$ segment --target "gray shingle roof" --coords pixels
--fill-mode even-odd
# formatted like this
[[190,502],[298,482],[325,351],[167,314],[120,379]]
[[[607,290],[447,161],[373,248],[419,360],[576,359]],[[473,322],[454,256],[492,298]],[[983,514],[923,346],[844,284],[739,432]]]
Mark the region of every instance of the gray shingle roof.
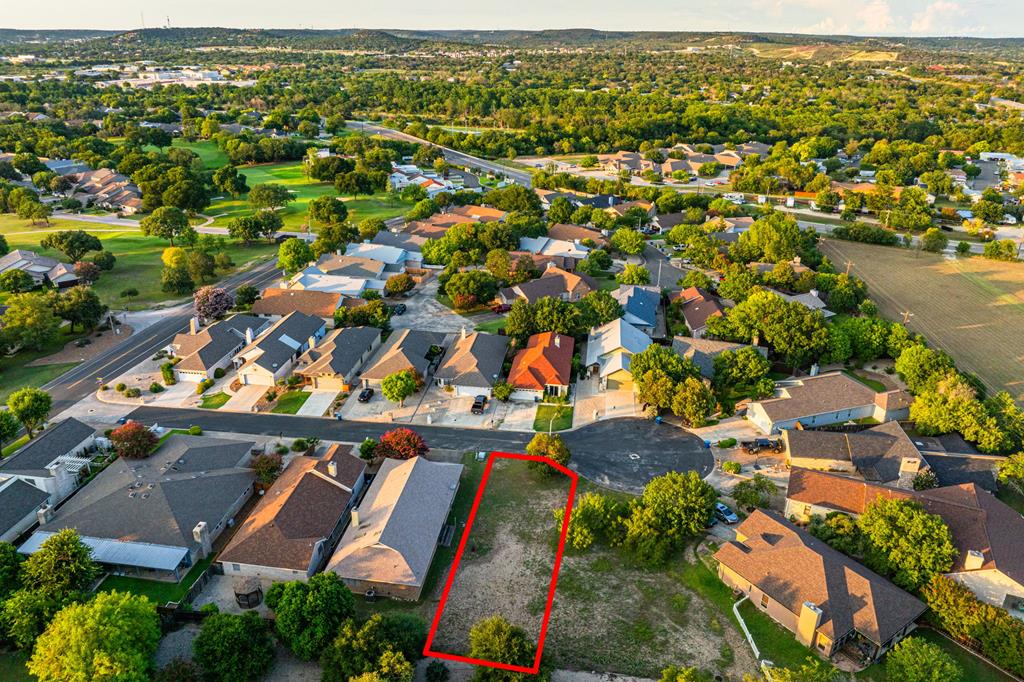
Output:
[[661,298],[660,290],[655,287],[648,287],[632,285],[622,285],[611,294],[623,307],[624,314],[636,318],[637,322],[632,323],[648,327],[655,327],[657,319],[657,313]]
[[[680,357],[691,359],[701,372],[702,376],[710,379],[714,377],[713,361],[715,357],[726,351],[735,351],[743,348],[747,345],[710,339],[676,336],[673,340],[673,349]],[[767,357],[767,349],[759,346],[754,347],[762,356]]]
[[48,476],[47,466],[57,458],[67,454],[77,445],[95,433],[95,429],[74,418],[68,418],[45,430],[11,456],[0,462],[0,474],[32,474],[42,476]]
[[446,338],[444,333],[418,330],[405,329],[395,331],[377,352],[361,375],[363,379],[378,381],[395,372],[411,368],[424,375],[429,364],[426,357],[432,346],[441,346]]
[[198,547],[191,532],[200,521],[206,521],[211,530],[222,521],[235,502],[255,480],[255,473],[248,468],[249,455],[255,443],[202,436],[172,435],[159,450],[145,460],[117,460],[59,508],[52,521],[41,528],[45,532],[75,527],[82,536],[190,548]]
[[207,370],[215,365],[245,341],[246,328],[252,328],[254,335],[262,327],[268,324],[266,320],[251,315],[236,315],[230,318],[208,326],[195,334],[182,333],[177,335],[172,343],[176,348],[176,354],[182,357],[176,368],[184,370]]
[[484,388],[492,387],[500,376],[509,343],[509,337],[476,332],[456,340],[447,351],[441,364],[435,374],[436,378],[447,380],[455,385]]
[[49,494],[20,479],[14,479],[11,483],[0,488],[0,535],[7,532],[28,515],[33,513],[48,500]]
[[300,347],[312,336],[316,335],[325,325],[322,319],[297,312],[293,312],[279,320],[250,345],[242,349],[241,353],[245,353],[254,347],[264,351],[258,357],[254,358],[251,362],[273,373],[295,355]]
[[381,331],[374,327],[349,327],[335,330],[328,334],[323,341],[314,348],[308,350],[300,359],[297,374],[311,375],[326,373],[341,375],[347,380],[353,379],[348,373],[358,370],[357,364],[360,359],[380,336]]

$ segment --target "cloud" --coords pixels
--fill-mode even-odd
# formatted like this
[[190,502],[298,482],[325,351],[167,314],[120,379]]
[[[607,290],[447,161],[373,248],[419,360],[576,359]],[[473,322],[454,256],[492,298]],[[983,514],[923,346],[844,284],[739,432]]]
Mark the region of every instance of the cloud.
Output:
[[893,26],[892,8],[887,0],[872,0],[857,11],[856,15],[862,32],[875,33],[885,33],[891,30]]
[[926,6],[921,12],[913,14],[909,30],[913,33],[933,34],[939,32],[948,33],[960,25],[958,19],[966,14],[966,10],[957,3],[950,0],[937,0]]

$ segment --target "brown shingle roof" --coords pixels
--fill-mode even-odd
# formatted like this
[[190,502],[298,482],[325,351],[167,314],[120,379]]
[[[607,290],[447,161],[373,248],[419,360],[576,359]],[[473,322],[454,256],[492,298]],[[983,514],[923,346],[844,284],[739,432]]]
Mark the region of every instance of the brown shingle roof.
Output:
[[922,505],[927,512],[940,516],[949,528],[959,555],[953,566],[953,573],[963,570],[968,550],[983,552],[984,560],[983,569],[997,569],[1024,585],[1024,518],[985,490],[971,483],[920,491],[903,490],[822,472],[793,468],[786,497],[792,500],[857,515],[862,514],[869,504],[878,498],[913,500]]
[[874,390],[840,372],[833,372],[800,379],[798,384],[784,387],[783,397],[769,399],[758,402],[766,413],[774,422],[796,419],[861,406],[874,404],[876,395]]
[[571,336],[557,335],[553,332],[531,335],[525,348],[516,354],[509,374],[508,383],[516,388],[530,390],[543,390],[549,385],[568,386],[570,377],[574,342]]
[[889,422],[864,431],[853,433],[801,430],[784,430],[782,436],[789,458],[812,458],[850,461],[865,479],[881,483],[890,483],[899,479],[899,471],[902,460],[907,457],[920,458],[921,453],[897,422]]
[[607,246],[608,240],[600,231],[582,226],[570,224],[556,224],[549,227],[547,236],[553,239],[557,239],[569,241],[591,239],[599,246]]
[[824,612],[818,630],[834,641],[855,630],[875,644],[882,645],[926,611],[925,604],[865,567],[773,513],[756,510],[737,529],[737,533],[746,538],[743,542],[729,541],[715,555],[715,559],[757,587],[793,614],[799,615],[805,601],[814,604]]
[[305,290],[298,290],[274,288],[266,288],[262,293],[262,298],[253,304],[251,312],[257,315],[278,315],[283,316],[296,311],[315,317],[330,318],[339,307],[343,297],[340,293]]
[[[352,454],[352,447],[333,445],[322,459],[297,455],[266,493],[219,557],[219,561],[304,571],[309,567],[316,544],[329,536],[345,513],[354,488],[363,474],[366,464]],[[337,477],[330,477],[328,465],[333,460],[337,467]]]

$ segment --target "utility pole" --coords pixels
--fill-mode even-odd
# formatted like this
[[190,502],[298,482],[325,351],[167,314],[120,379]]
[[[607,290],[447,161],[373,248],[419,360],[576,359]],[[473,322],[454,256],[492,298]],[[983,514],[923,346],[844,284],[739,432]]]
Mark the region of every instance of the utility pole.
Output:
[[902,323],[905,327],[908,323],[910,318],[915,314],[909,311],[905,311],[901,313],[903,317]]
[[851,260],[847,260],[846,263],[846,275],[850,275],[851,269],[853,265],[853,263]]

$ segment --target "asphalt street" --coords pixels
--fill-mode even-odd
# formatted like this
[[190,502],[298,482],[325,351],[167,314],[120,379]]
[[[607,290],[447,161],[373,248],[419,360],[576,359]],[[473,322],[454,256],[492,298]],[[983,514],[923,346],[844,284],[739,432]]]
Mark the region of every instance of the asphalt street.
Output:
[[[449,148],[441,146],[446,160],[453,164],[467,167],[472,170],[474,168],[486,170],[490,172],[503,175],[517,183],[526,187],[532,187],[532,174],[527,171],[519,170],[483,159]],[[393,129],[366,122],[349,122],[348,127],[354,130],[391,139],[420,144],[433,145],[433,143]]]
[[[117,346],[85,362],[41,387],[53,397],[53,408],[51,414],[58,414],[95,391],[100,384],[119,375],[169,343],[177,333],[185,329],[192,314],[190,305],[167,309],[167,318],[133,335]],[[223,280],[220,285],[232,290],[246,283],[261,289],[280,276],[273,260]]]

